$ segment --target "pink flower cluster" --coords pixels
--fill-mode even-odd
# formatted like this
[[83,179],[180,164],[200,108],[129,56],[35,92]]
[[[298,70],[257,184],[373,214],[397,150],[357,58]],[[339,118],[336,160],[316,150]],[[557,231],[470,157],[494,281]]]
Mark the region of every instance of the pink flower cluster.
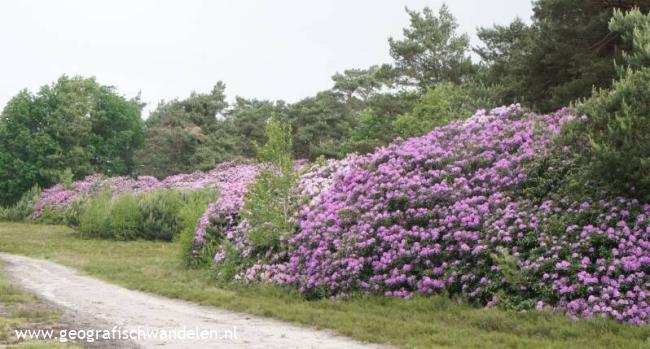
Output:
[[588,201],[574,203],[546,201],[539,205],[534,205],[529,202],[512,202],[498,212],[487,224],[486,242],[492,250],[497,246],[504,248],[517,259],[517,266],[524,280],[515,291],[521,296],[535,296],[538,308],[547,306],[559,309],[574,317],[591,317],[595,315],[607,315],[621,321],[637,324],[647,323],[650,317],[650,205],[641,205],[635,200],[617,198],[612,200]]
[[519,105],[494,110],[490,113],[480,113],[467,120],[436,129],[425,136],[395,143],[357,161],[352,170],[336,178],[332,186],[319,196],[319,205],[305,207],[297,217],[300,229],[290,242],[290,261],[283,267],[285,273],[277,275],[273,279],[298,286],[301,291],[316,296],[330,296],[361,290],[393,296],[407,297],[415,292],[428,294],[445,289],[451,293],[462,293],[474,298],[484,298],[486,290],[480,286],[481,273],[475,267],[490,272],[490,265],[481,265],[480,256],[486,253],[487,247],[481,236],[483,222],[497,207],[504,207],[511,199],[503,193],[526,180],[522,166],[552,146],[552,138],[559,130],[560,120],[568,116],[566,110],[553,115],[523,117]]
[[247,171],[256,165],[248,163],[226,162],[207,172],[198,171],[193,173],[174,175],[161,180],[148,176],[141,176],[137,178],[125,177],[107,177],[100,175],[91,175],[82,180],[73,182],[68,188],[60,183],[43,191],[38,201],[34,207],[32,217],[40,218],[45,210],[59,211],[68,207],[76,200],[90,197],[102,191],[110,191],[113,196],[128,192],[133,193],[141,193],[157,189],[198,190],[208,188],[215,188],[230,201],[231,196],[232,184],[236,182],[237,177],[246,175]]
[[310,207],[318,204],[319,194],[329,188],[333,183],[335,178],[351,170],[353,165],[362,158],[354,153],[341,160],[331,159],[325,161],[319,164],[315,164],[301,176],[296,185],[295,191],[298,198],[302,201],[307,202]]
[[587,317],[603,313],[625,322],[646,323],[649,317],[650,249],[649,207],[622,198],[615,202],[553,203],[534,204],[517,197],[517,190],[527,181],[526,168],[551,150],[563,122],[574,118],[566,109],[550,115],[524,114],[517,105],[477,114],[465,121],[438,128],[422,137],[399,141],[363,158],[356,159],[346,172],[339,174],[317,197],[314,205],[307,205],[297,214],[298,233],[289,241],[288,262],[267,266],[256,265],[248,274],[283,284],[295,285],[309,297],[341,296],[360,291],[399,297],[436,293],[459,294],[487,306],[504,302],[559,309],[573,316]]
[[227,163],[218,166],[217,168],[210,172],[217,181],[217,185],[219,189],[219,196],[216,202],[210,204],[205,212],[200,219],[195,234],[195,240],[199,242],[203,241],[208,227],[213,224],[220,225],[225,231],[225,235],[233,234],[232,230],[237,226],[238,222],[237,218],[240,210],[244,203],[244,198],[249,184],[252,183],[259,170],[267,166],[253,163],[234,165]]

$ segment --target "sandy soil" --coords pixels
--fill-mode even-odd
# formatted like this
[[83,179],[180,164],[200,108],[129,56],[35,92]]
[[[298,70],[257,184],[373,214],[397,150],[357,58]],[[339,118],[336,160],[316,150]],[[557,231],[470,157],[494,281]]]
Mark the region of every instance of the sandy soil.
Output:
[[[335,349],[346,348],[380,348],[380,346],[363,344],[330,332],[301,327],[275,320],[227,311],[215,308],[201,306],[182,301],[165,298],[116,286],[81,274],[74,270],[48,261],[13,255],[0,253],[0,258],[6,262],[6,272],[10,280],[48,302],[60,308],[77,323],[88,324],[82,329],[111,330],[116,326],[118,330],[139,331],[143,335],[133,341],[138,347],[149,348],[329,348]],[[197,331],[213,331],[212,339],[188,338],[175,340],[168,338],[160,338],[163,333],[190,336]],[[155,333],[159,334],[158,338],[153,338]],[[124,344],[130,348],[134,344]]]

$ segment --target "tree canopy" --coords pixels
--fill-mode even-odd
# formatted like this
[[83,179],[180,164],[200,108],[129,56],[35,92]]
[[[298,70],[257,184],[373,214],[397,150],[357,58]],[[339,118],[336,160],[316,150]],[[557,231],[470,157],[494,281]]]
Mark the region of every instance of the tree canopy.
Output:
[[71,77],[63,76],[51,85],[43,86],[35,95],[24,89],[10,100],[0,115],[0,203],[10,203],[18,199],[22,193],[35,185],[43,187],[57,183],[67,169],[77,178],[96,172],[119,175],[132,173],[134,165],[133,157],[135,150],[143,143],[143,123],[140,116],[142,105],[137,98],[129,100],[117,93],[113,87],[101,85],[93,78]]

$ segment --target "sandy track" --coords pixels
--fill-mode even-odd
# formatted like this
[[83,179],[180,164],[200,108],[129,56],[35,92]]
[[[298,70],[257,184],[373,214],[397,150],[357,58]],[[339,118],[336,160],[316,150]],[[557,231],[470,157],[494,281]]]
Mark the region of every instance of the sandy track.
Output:
[[181,331],[185,329],[213,330],[223,337],[228,331],[236,333],[236,338],[212,339],[195,339],[175,340],[155,338],[140,338],[133,341],[143,348],[330,348],[334,349],[347,348],[380,348],[380,346],[363,344],[330,332],[301,327],[275,320],[227,311],[215,308],[201,306],[182,301],[165,298],[116,286],[81,274],[74,270],[48,261],[8,254],[0,253],[0,258],[6,262],[6,272],[10,279],[20,286],[41,298],[61,308],[67,313],[83,319],[97,319],[83,322],[96,324],[95,329],[108,329],[104,326],[117,326],[124,330],[159,331]]

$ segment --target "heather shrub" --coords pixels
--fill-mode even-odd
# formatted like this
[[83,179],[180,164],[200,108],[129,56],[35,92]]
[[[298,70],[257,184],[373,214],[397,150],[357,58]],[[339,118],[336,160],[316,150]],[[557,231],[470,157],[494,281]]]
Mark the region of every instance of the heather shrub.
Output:
[[140,205],[137,198],[132,193],[125,193],[116,197],[112,197],[110,201],[110,209],[107,213],[108,228],[111,233],[113,238],[120,240],[130,240],[134,239],[138,236],[140,227],[144,227],[144,223],[141,219]]
[[138,194],[125,193],[115,196],[108,192],[93,196],[80,204],[78,218],[79,222],[78,231],[87,236],[125,240],[141,239],[171,241],[180,235],[183,230],[194,230],[198,220],[196,212],[204,208],[214,196],[210,190],[185,192],[174,190],[164,190],[160,189]]
[[113,237],[109,220],[110,216],[111,200],[111,194],[105,191],[89,199],[83,203],[80,209],[78,230],[85,236],[108,238]]
[[181,230],[181,221],[178,214],[183,204],[183,198],[181,193],[171,190],[156,190],[142,194],[139,201],[139,212],[141,221],[142,221],[139,234],[142,238],[149,240],[160,240],[171,241]]
[[31,215],[33,207],[38,200],[40,196],[40,189],[38,186],[34,186],[33,188],[23,194],[21,198],[14,205],[7,207],[0,207],[0,221],[22,221],[26,219]]

